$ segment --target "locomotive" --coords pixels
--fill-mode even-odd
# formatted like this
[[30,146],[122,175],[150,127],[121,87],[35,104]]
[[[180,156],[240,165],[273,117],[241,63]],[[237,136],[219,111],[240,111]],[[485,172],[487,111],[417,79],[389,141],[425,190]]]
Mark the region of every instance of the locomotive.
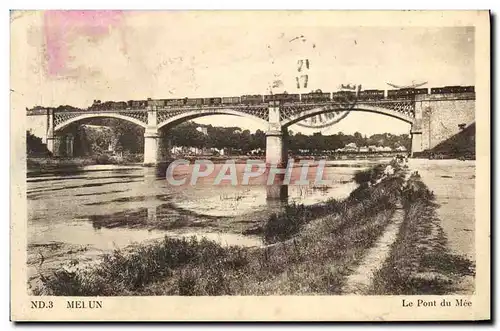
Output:
[[352,91],[348,91],[343,90],[343,91],[332,92],[332,101],[341,102],[352,100],[355,100],[356,98],[356,92]]

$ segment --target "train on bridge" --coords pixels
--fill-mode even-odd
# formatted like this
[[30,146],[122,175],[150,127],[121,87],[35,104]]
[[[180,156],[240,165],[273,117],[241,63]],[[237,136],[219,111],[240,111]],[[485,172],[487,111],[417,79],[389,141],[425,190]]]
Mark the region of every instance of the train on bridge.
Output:
[[[255,105],[262,104],[277,100],[281,103],[294,103],[301,102],[305,103],[340,102],[344,102],[348,100],[369,101],[392,100],[409,100],[414,99],[416,95],[425,94],[429,94],[429,88],[405,88],[401,89],[388,90],[386,95],[384,90],[363,90],[356,92],[355,91],[343,90],[335,92],[324,92],[318,90],[303,94],[291,94],[285,93],[270,95],[247,95],[228,97],[192,98],[135,100],[116,102],[112,101],[102,102],[98,99],[87,109],[91,111],[113,110],[145,109],[149,106],[154,106],[160,108],[197,107],[228,105]],[[430,94],[442,94],[474,92],[474,86],[444,86],[446,87],[430,88]]]

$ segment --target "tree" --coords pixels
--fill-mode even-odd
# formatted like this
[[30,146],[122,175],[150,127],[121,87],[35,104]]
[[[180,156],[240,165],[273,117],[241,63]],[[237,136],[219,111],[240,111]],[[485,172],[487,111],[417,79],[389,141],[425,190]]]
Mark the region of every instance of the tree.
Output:
[[36,136],[29,131],[26,131],[26,151],[28,155],[33,154],[44,153],[48,153],[48,151],[45,144],[43,143],[42,138]]

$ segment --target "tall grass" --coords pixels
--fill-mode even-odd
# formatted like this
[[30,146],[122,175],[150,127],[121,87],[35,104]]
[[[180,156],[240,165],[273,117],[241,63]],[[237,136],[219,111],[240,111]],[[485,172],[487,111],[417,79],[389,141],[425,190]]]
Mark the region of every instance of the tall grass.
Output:
[[275,243],[289,239],[300,232],[304,226],[315,219],[329,215],[333,216],[335,214],[339,212],[342,203],[335,199],[331,199],[323,204],[308,206],[301,204],[294,203],[286,206],[283,211],[271,215],[263,227],[263,238],[266,243]]
[[[181,239],[166,237],[158,244],[138,246],[133,252],[126,254],[119,250],[103,256],[104,261],[94,268],[81,270],[77,267],[72,270],[61,269],[55,272],[54,276],[43,280],[48,293],[70,296],[98,296],[115,295],[119,293],[123,295],[132,294],[146,285],[161,279],[172,277],[175,271],[185,266],[194,265],[206,271],[223,270],[230,270],[241,267],[248,263],[246,250],[239,247],[222,247],[216,243],[205,239],[198,240],[194,237]],[[186,276],[179,279],[179,285],[186,292],[187,283],[181,283],[186,281]],[[47,294],[42,292],[38,294]]]
[[[346,210],[355,200],[362,201],[366,204],[371,200],[370,196],[373,192],[367,187],[374,184],[383,177],[387,165],[379,164],[371,168],[364,170],[357,171],[353,177],[354,181],[359,185],[350,195],[348,199],[341,201],[331,199],[322,204],[318,204],[310,206],[306,206],[294,203],[285,207],[283,211],[279,213],[272,214],[266,223],[263,228],[263,238],[266,243],[274,243],[292,238],[294,235],[298,234],[305,225],[314,220],[328,215],[333,216]],[[390,191],[396,190],[397,191],[402,184],[403,180],[401,169],[397,163],[391,163],[396,173],[391,180],[396,187],[391,187]]]

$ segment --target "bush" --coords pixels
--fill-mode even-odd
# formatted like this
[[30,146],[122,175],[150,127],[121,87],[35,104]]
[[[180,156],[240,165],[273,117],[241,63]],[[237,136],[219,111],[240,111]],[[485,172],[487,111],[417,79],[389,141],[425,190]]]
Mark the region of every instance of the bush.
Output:
[[[223,247],[212,241],[205,239],[198,240],[194,237],[181,239],[165,237],[164,241],[151,245],[140,245],[133,252],[126,254],[118,250],[111,254],[107,254],[103,256],[104,261],[92,269],[78,269],[71,271],[63,269],[57,271],[50,277],[42,279],[44,286],[47,290],[49,295],[77,295],[84,296],[107,295],[129,295],[141,290],[144,286],[174,276],[174,271],[189,266],[194,269],[185,273],[185,277],[178,279],[179,291],[183,293],[191,293],[192,274],[196,269],[205,270],[212,270],[211,274],[215,275],[217,270],[235,270],[248,264],[248,258],[244,248],[232,246],[228,247]],[[220,277],[215,278],[220,282]]]
[[268,243],[273,243],[291,238],[294,235],[299,232],[303,225],[310,221],[313,215],[311,211],[303,205],[298,205],[294,203],[294,204],[286,206],[284,212],[272,214],[264,226],[264,240]]
[[48,150],[46,146],[47,145],[43,143],[42,138],[36,136],[29,131],[26,131],[26,149],[28,155],[47,156],[51,154]]
[[354,175],[353,180],[359,185],[367,183],[371,181],[371,174],[372,176],[371,170],[359,170],[361,171],[357,171]]
[[142,163],[143,161],[143,155],[141,154],[136,154],[124,153],[123,157],[123,161],[129,163]]
[[379,164],[369,169],[357,171],[354,175],[353,179],[356,183],[360,185],[370,183],[374,183],[383,176],[386,166],[387,165]]
[[113,158],[113,157],[107,154],[100,154],[96,156],[94,156],[95,163],[98,164],[115,164],[116,162]]

